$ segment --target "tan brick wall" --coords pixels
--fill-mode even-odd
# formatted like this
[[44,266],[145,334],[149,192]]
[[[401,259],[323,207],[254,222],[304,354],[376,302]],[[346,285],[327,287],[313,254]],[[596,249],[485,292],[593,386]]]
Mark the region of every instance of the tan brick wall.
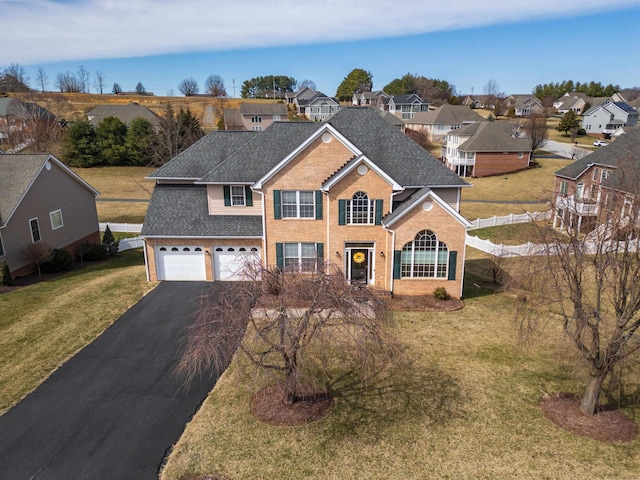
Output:
[[395,250],[401,250],[405,244],[413,240],[418,232],[427,229],[432,231],[437,235],[438,239],[446,244],[450,251],[457,251],[456,274],[456,279],[451,281],[444,279],[395,279],[393,291],[399,295],[418,295],[431,294],[436,287],[443,286],[452,297],[459,299],[461,292],[464,264],[464,252],[466,228],[436,203],[432,201],[434,207],[429,211],[424,211],[420,204],[391,227],[396,233]]
[[499,152],[486,153],[476,152],[475,167],[474,166],[473,176],[478,177],[508,173],[524,169],[528,167],[528,162],[529,156],[528,152],[523,152],[522,158],[518,158],[518,152],[503,153]]
[[353,157],[353,153],[334,137],[330,142],[326,143],[319,139],[314,142],[289,163],[273,178],[264,185],[265,202],[267,246],[266,259],[268,265],[275,265],[276,261],[275,244],[281,242],[312,242],[325,243],[325,256],[331,251],[327,249],[327,197],[323,195],[323,220],[307,219],[274,219],[274,209],[273,190],[319,190],[323,182]]

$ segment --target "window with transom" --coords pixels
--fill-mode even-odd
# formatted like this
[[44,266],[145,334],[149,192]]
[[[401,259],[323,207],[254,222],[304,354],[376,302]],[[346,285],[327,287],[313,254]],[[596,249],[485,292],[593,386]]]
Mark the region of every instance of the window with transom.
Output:
[[348,224],[373,224],[374,222],[375,203],[368,196],[365,192],[359,191],[353,195],[352,200],[347,200],[346,205],[346,218]]
[[447,278],[447,271],[449,256],[449,250],[446,244],[438,240],[436,234],[429,230],[423,230],[417,234],[413,241],[404,245],[401,255],[401,276],[404,278]]

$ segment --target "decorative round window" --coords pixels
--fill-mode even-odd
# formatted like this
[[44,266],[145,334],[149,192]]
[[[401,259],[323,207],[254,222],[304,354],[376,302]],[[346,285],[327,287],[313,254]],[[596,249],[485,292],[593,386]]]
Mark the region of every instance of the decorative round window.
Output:
[[363,175],[364,175],[368,172],[368,168],[366,165],[362,164],[358,166],[357,169],[358,174]]
[[422,208],[424,211],[428,211],[432,210],[433,206],[433,203],[430,201],[426,201],[422,204]]
[[328,143],[331,142],[332,138],[332,136],[330,133],[326,132],[324,133],[323,133],[321,138],[324,143]]

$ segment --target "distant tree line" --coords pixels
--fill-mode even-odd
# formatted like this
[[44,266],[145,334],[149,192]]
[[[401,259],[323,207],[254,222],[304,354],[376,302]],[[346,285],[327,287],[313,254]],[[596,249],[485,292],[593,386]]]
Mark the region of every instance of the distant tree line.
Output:
[[260,76],[244,81],[241,88],[241,98],[284,98],[286,92],[294,92],[297,84],[296,78],[280,75],[270,75],[268,76]]
[[428,100],[433,105],[439,106],[445,103],[449,103],[453,104],[457,103],[456,94],[457,96],[456,87],[445,80],[428,78],[424,76],[415,74],[408,73],[403,76],[395,79],[385,86],[383,90],[390,95],[397,95],[416,94],[424,100]]
[[537,98],[542,99],[549,96],[556,98],[562,97],[566,92],[576,92],[583,93],[591,97],[608,97],[621,90],[619,85],[614,85],[610,84],[605,86],[601,83],[592,81],[583,83],[570,80],[566,80],[561,82],[543,84],[539,84],[534,87],[533,93]]
[[129,125],[114,117],[106,117],[96,127],[85,119],[68,125],[62,143],[62,157],[67,165],[77,167],[88,167],[104,165],[140,165],[160,166],[200,139],[204,134],[198,120],[188,109],[176,112],[169,103],[165,108],[157,129],[148,120],[141,118],[134,119]]

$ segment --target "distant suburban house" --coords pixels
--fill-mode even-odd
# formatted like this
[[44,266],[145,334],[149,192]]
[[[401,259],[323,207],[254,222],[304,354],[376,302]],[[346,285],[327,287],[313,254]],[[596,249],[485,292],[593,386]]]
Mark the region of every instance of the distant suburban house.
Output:
[[[294,92],[285,92],[285,99],[287,104],[292,104],[297,106],[299,103],[299,101],[305,101],[309,100],[313,97],[318,93],[313,89],[309,87],[304,87]],[[298,113],[302,113],[299,110]]]
[[429,109],[429,103],[416,94],[408,94],[406,95],[399,95],[391,97],[388,101],[388,111],[393,114],[404,120],[411,120],[417,112],[427,112]]
[[529,142],[526,138],[519,138],[517,125],[502,122],[488,122],[484,121],[470,124],[449,133],[445,144],[442,148],[442,156],[446,166],[462,177],[480,177],[507,173],[528,168],[532,154]]
[[261,131],[269,126],[276,121],[288,121],[288,111],[286,105],[282,103],[241,103],[238,109],[232,109],[228,108],[224,109],[225,130],[240,130]]
[[495,97],[486,95],[465,95],[460,104],[473,109],[494,109],[494,102],[490,100]]
[[554,227],[562,229],[574,229],[578,232],[587,233],[603,225],[613,217],[624,218],[631,208],[637,208],[637,197],[640,192],[640,128],[631,128],[627,133],[622,135],[613,142],[557,171],[555,175],[555,183],[553,200],[554,210]]
[[332,265],[339,268],[348,282],[370,286],[400,295],[430,295],[440,285],[452,296],[458,298],[462,293],[466,231],[470,223],[459,214],[461,189],[470,186],[371,108],[349,106],[343,108],[323,122],[276,122],[262,132],[213,131],[149,176],[156,183],[142,230],[148,275],[151,280],[243,281],[245,266],[254,262],[266,267],[276,267],[284,271],[313,272]]
[[471,123],[488,121],[483,117],[475,112],[467,106],[461,105],[453,105],[445,104],[433,110],[419,112],[414,115],[412,119],[406,121],[407,128],[426,133],[430,141],[437,141],[445,138],[449,132],[460,128]]
[[0,154],[0,259],[5,259],[13,276],[20,276],[29,273],[33,270],[33,265],[23,255],[25,248],[32,244],[42,242],[52,248],[67,249],[75,256],[78,246],[83,242],[100,242],[100,237],[95,198],[98,192],[51,154],[24,155],[20,154]]
[[553,106],[559,114],[564,114],[570,111],[578,115],[581,114],[584,108],[587,103],[591,104],[591,101],[587,95],[579,92],[567,92],[565,95],[554,101]]
[[377,108],[381,110],[388,110],[388,101],[392,97],[382,90],[375,91],[358,93],[354,93],[352,100],[352,104],[355,106],[369,106]]
[[160,117],[150,110],[136,102],[132,102],[127,104],[105,104],[96,106],[87,113],[87,118],[92,125],[97,126],[105,117],[113,117],[117,118],[128,126],[135,118],[142,118],[149,121],[156,129],[159,125]]
[[370,107],[381,115],[385,120],[396,128],[404,133],[406,132],[406,122],[401,119],[387,111],[381,110],[375,107]]
[[539,114],[543,112],[544,108],[540,100],[533,95],[510,95],[506,100],[506,105],[507,109],[513,108],[516,117],[526,117],[535,114]]
[[15,98],[4,97],[0,99],[0,140],[8,137],[12,133],[21,131],[26,127],[35,122],[53,122],[56,120],[54,115],[48,110],[35,103],[25,102]]
[[603,135],[606,139],[615,132],[618,128],[626,126],[635,126],[638,122],[638,111],[624,102],[616,102],[608,101],[599,105],[593,106],[583,114],[582,121],[582,126],[588,135]]
[[338,99],[334,97],[330,97],[320,92],[318,92],[308,100],[298,100],[298,114],[304,114],[309,121],[324,121],[334,114],[340,109],[340,105]]

